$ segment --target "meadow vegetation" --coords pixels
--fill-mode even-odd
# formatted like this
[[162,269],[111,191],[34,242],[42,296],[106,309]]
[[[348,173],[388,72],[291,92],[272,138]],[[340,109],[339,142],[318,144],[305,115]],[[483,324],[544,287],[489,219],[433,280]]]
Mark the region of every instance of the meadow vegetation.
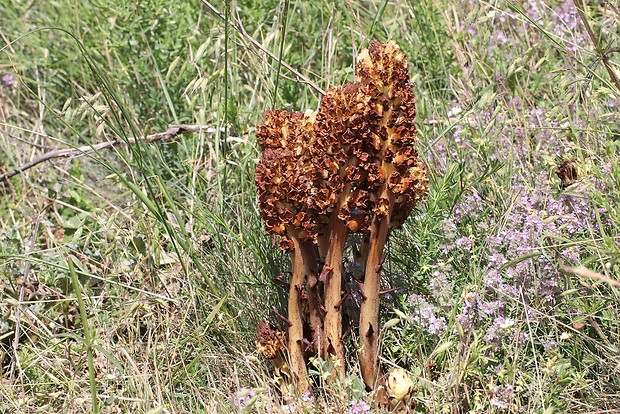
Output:
[[[335,368],[329,361],[314,360],[310,374],[315,384],[313,393],[284,399],[270,365],[255,352],[256,326],[262,321],[283,325],[276,313],[285,314],[287,290],[274,277],[290,271],[290,261],[266,232],[256,204],[254,173],[260,154],[254,130],[266,109],[317,109],[322,90],[353,80],[355,56],[372,41],[394,39],[407,55],[417,103],[418,151],[429,170],[430,190],[403,226],[391,235],[382,274],[381,365],[406,369],[414,385],[409,411],[432,413],[613,413],[620,407],[620,82],[620,11],[614,2],[569,0],[466,1],[268,1],[106,0],[36,2],[13,0],[0,7],[0,177],[54,149],[69,149],[115,141],[115,145],[78,156],[50,160],[0,182],[0,412],[13,413],[189,413],[238,412],[367,413],[372,402],[355,367],[339,382],[325,380]],[[175,124],[202,125],[202,130],[150,143],[140,139]],[[354,315],[360,299],[353,293],[346,304]],[[284,62],[299,71],[312,85],[287,69]],[[344,265],[350,281],[359,269]],[[345,353],[354,355],[356,341],[349,341]]]

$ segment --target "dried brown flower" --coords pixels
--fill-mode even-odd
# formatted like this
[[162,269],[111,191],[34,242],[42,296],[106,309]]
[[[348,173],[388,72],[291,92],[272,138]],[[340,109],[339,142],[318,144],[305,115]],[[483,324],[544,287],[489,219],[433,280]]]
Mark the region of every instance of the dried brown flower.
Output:
[[558,166],[556,170],[556,174],[560,179],[560,185],[561,189],[565,189],[575,182],[579,177],[579,170],[577,162],[574,160],[563,160]]
[[256,346],[258,353],[267,359],[272,359],[276,357],[278,353],[285,350],[284,344],[285,342],[285,332],[277,330],[266,322],[260,322],[257,327],[257,341]]

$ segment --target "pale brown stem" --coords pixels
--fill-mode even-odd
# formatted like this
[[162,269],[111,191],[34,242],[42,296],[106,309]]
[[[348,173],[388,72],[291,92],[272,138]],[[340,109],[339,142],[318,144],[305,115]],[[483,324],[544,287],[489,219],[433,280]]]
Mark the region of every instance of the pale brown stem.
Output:
[[608,52],[601,46],[599,38],[595,34],[590,25],[588,17],[585,10],[585,1],[582,6],[578,5],[576,0],[572,0],[591,40],[594,45],[595,50],[597,54],[600,58],[616,88],[620,91],[620,81],[613,68],[611,64],[609,59]]
[[324,280],[325,290],[325,340],[323,344],[323,355],[326,359],[330,354],[341,363],[336,363],[336,373],[340,378],[344,378],[344,348],[341,337],[342,335],[342,318],[340,306],[341,296],[343,262],[343,255],[348,231],[344,222],[337,218],[338,211],[334,210],[330,225],[329,247],[327,252],[325,265],[327,269],[331,269],[326,275]]
[[387,216],[381,218],[375,217],[370,229],[370,237],[365,268],[365,277],[362,291],[364,296],[360,309],[360,353],[359,357],[360,367],[363,379],[368,389],[373,390],[380,374],[378,370],[379,326],[380,290],[380,274],[384,247],[388,237],[391,208],[393,201],[390,196],[390,207]]
[[321,346],[324,341],[323,322],[323,313],[321,309],[322,302],[320,296],[318,285],[317,266],[317,248],[310,242],[304,242],[302,245],[305,267],[306,283],[306,293],[308,298],[309,316],[310,325],[312,333],[312,337],[313,347],[316,355],[320,355]]
[[289,288],[288,309],[288,320],[290,324],[288,331],[288,347],[290,363],[290,369],[292,373],[293,381],[296,382],[297,388],[301,393],[305,392],[309,387],[307,369],[304,354],[303,317],[302,294],[302,289],[304,281],[304,273],[306,269],[302,247],[300,241],[297,237],[291,237],[294,244],[294,249],[291,253],[292,267],[292,275]]
[[317,249],[319,257],[322,262],[325,262],[326,257],[329,244],[329,239],[330,235],[329,231],[325,231],[325,233],[319,235],[317,239]]

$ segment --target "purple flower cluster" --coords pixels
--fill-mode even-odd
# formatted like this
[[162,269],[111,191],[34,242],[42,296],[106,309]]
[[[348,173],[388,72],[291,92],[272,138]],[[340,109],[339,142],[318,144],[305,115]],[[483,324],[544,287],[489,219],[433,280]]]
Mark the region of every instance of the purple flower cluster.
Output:
[[[529,302],[554,303],[563,289],[563,279],[557,269],[558,263],[572,265],[578,264],[580,257],[580,246],[573,244],[559,245],[551,240],[575,237],[580,233],[589,234],[598,232],[601,211],[594,209],[585,189],[580,193],[578,188],[574,193],[555,196],[547,183],[540,180],[539,184],[530,190],[523,185],[514,186],[514,200],[510,210],[502,219],[500,230],[487,235],[477,233],[476,238],[482,238],[486,241],[483,254],[486,258],[486,266],[483,281],[483,296],[472,298],[463,309],[462,326],[469,327],[474,322],[469,315],[471,306],[476,305],[482,316],[500,315],[503,308],[502,302],[511,299],[519,301],[523,299]],[[465,258],[472,250],[472,246],[476,241],[474,236],[458,236],[456,221],[462,222],[464,216],[460,215],[454,221],[445,223],[447,228],[445,233],[453,236],[446,237],[445,252],[449,256],[459,255]]]
[[479,316],[478,312],[479,306],[478,307],[479,295],[475,292],[468,292],[463,295],[462,302],[464,303],[462,308],[461,313],[456,319],[462,330],[467,332],[472,330],[475,322],[479,321]]
[[447,323],[445,317],[442,316],[438,317],[435,313],[434,307],[421,296],[416,294],[411,294],[407,300],[412,310],[412,313],[409,318],[411,323],[413,323],[425,329],[431,334],[439,336],[447,329]]
[[499,349],[500,345],[506,341],[512,346],[517,345],[517,346],[522,344],[530,338],[528,334],[517,329],[515,329],[516,325],[516,321],[513,319],[500,316],[494,319],[492,324],[487,328],[485,338],[487,343],[495,345],[495,350]]
[[493,19],[493,29],[490,40],[491,45],[503,45],[501,44],[515,45],[520,43],[519,37],[512,36],[512,32],[517,29],[519,22],[515,17],[505,12],[496,13],[493,11],[486,16]]
[[511,402],[515,399],[514,387],[510,384],[503,386],[495,386],[492,391],[491,405],[498,408],[502,409],[506,409],[510,407]]
[[0,79],[0,81],[3,85],[8,86],[12,86],[15,84],[15,80],[13,75],[9,74],[3,74]]
[[[611,224],[610,213],[615,203],[609,198],[594,204],[594,194],[608,194],[609,183],[592,178],[572,186],[569,191],[560,192],[555,174],[548,170],[532,169],[530,165],[549,165],[549,159],[560,159],[572,146],[564,137],[563,126],[539,106],[526,112],[525,121],[512,128],[499,128],[507,122],[507,113],[493,110],[484,111],[481,115],[490,126],[489,135],[496,137],[488,154],[489,159],[507,162],[506,153],[512,154],[514,172],[510,193],[503,201],[503,207],[491,204],[481,198],[482,189],[470,188],[453,208],[450,216],[443,221],[444,242],[441,248],[444,254],[439,263],[468,263],[475,259],[482,273],[481,284],[475,286],[472,292],[464,293],[456,320],[463,331],[468,332],[476,328],[484,329],[486,339],[497,350],[503,337],[509,339],[511,345],[522,343],[528,336],[512,326],[522,320],[523,303],[552,311],[558,310],[562,300],[561,293],[567,289],[565,276],[558,271],[561,265],[578,265],[582,255],[582,244],[571,242],[584,236],[590,238]],[[422,299],[413,319],[418,325],[439,331],[443,324],[432,312],[432,306]],[[462,136],[467,129],[475,130],[480,127],[470,121],[464,121],[468,127],[458,130],[461,147],[472,145]],[[506,211],[493,220],[494,211]],[[435,293],[431,289],[432,301],[439,302]],[[536,323],[538,315],[531,315],[530,320]],[[602,165],[600,170],[611,169],[610,165]],[[451,150],[446,148],[444,153],[447,158]]]
[[451,265],[444,265],[442,266],[437,266],[437,269],[433,272],[433,276],[428,285],[429,291],[436,302],[448,312],[452,306],[453,295],[452,284],[448,277],[448,273],[453,271]]
[[568,50],[575,52],[586,42],[585,31],[574,2],[571,0],[565,0],[558,5],[552,12],[552,16],[553,32],[559,37],[563,39]]
[[472,220],[476,220],[484,210],[484,203],[478,192],[472,190],[466,194],[462,201],[455,204],[452,210],[452,216],[456,224],[462,223],[465,219]]
[[349,405],[347,409],[347,414],[367,414],[371,413],[369,404],[368,404],[362,400],[358,400],[354,399],[349,402]]
[[[542,0],[527,0],[523,5],[526,16],[535,24],[545,28],[556,35],[558,39],[562,39],[567,49],[573,52],[585,43],[585,30],[579,16],[573,0],[566,0],[562,1],[552,8]],[[494,22],[490,40],[492,45],[516,45],[521,43],[519,28],[531,29],[533,24],[528,21],[523,21],[514,14],[501,11],[491,10],[486,16]]]
[[242,409],[246,408],[246,407],[255,396],[257,395],[255,390],[248,388],[242,388],[235,393],[234,398],[234,404],[237,408]]

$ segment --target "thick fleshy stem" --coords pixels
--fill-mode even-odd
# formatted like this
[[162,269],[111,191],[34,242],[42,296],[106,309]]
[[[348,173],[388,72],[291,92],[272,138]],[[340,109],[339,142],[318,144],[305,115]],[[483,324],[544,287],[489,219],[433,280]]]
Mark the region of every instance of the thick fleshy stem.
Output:
[[291,239],[294,245],[294,249],[290,252],[292,263],[292,275],[289,288],[288,309],[288,319],[289,323],[288,334],[288,350],[290,362],[290,368],[294,380],[297,384],[297,389],[302,393],[309,389],[307,369],[305,359],[305,350],[303,330],[303,308],[302,301],[303,297],[302,293],[305,273],[307,269],[304,258],[301,243],[298,237],[294,236]]
[[390,201],[388,211],[386,216],[374,218],[370,228],[370,237],[365,264],[365,277],[362,291],[364,299],[360,307],[360,351],[359,359],[362,376],[367,388],[371,390],[375,388],[377,379],[380,375],[378,366],[379,332],[380,286],[380,277],[384,247],[387,241],[389,230],[391,212],[393,204],[393,197],[388,195]]
[[322,299],[319,290],[318,276],[317,274],[318,254],[317,247],[311,242],[307,241],[301,243],[302,247],[302,254],[304,258],[306,282],[306,292],[309,311],[309,320],[312,337],[312,344],[315,355],[320,355],[321,346],[324,341],[324,334],[323,327],[324,313],[322,309]]
[[348,231],[345,223],[337,217],[337,211],[334,211],[331,218],[329,244],[324,270],[320,277],[324,277],[325,295],[324,303],[325,307],[325,324],[324,328],[325,336],[325,340],[323,344],[323,357],[327,359],[330,355],[336,360],[335,369],[338,377],[343,378],[345,369],[344,348],[342,341],[342,315],[340,310],[342,281],[343,261],[343,254],[346,243],[347,235]]

